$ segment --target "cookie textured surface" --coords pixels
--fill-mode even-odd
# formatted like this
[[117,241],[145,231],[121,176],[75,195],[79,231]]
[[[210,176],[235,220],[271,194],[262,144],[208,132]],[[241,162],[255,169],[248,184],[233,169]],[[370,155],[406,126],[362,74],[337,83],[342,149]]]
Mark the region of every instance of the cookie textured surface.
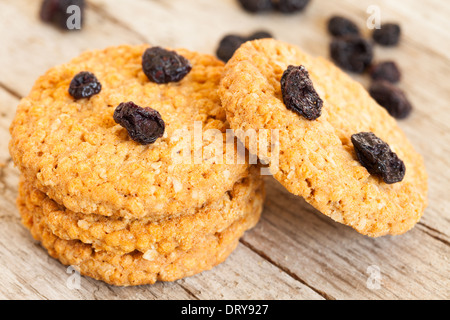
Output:
[[[192,70],[179,83],[157,84],[149,81],[142,69],[142,55],[149,45],[113,47],[98,51],[86,52],[66,64],[53,68],[38,79],[28,96],[21,101],[10,129],[11,136],[10,151],[13,161],[28,181],[33,182],[35,187],[66,208],[75,212],[130,218],[152,217],[159,218],[177,215],[187,210],[219,199],[240,179],[248,175],[248,164],[236,161],[226,161],[225,157],[211,158],[205,150],[215,141],[224,142],[227,125],[225,112],[221,106],[217,91],[224,64],[214,57],[181,49],[175,50],[192,64]],[[126,130],[114,121],[113,114],[119,103],[131,101],[142,107],[151,107],[160,113],[166,125],[165,134],[152,145],[142,145],[130,139]],[[75,100],[67,91],[74,76],[83,70],[93,73],[101,84],[101,92],[88,98]],[[209,130],[220,137],[215,140],[204,138],[198,143],[189,143],[186,155],[185,143],[179,143],[185,137],[193,137],[196,126],[200,127],[200,134]],[[181,153],[185,159],[177,160]]]
[[263,181],[259,174],[258,167],[253,167],[249,176],[239,181],[217,201],[199,208],[195,208],[191,213],[169,219],[153,220],[149,218],[131,219],[108,217],[99,215],[78,213],[71,211],[60,205],[35,188],[33,184],[22,179],[19,186],[20,203],[24,203],[35,216],[39,216],[40,222],[57,237],[66,240],[79,240],[84,243],[90,244],[95,251],[103,250],[117,254],[123,254],[137,251],[149,255],[167,255],[176,250],[181,252],[190,250],[205,237],[225,230],[232,224],[250,212],[256,212],[261,211],[264,199]]
[[[414,149],[394,119],[372,99],[363,87],[326,59],[312,57],[295,46],[271,39],[248,42],[241,46],[226,66],[219,93],[232,129],[241,131],[267,129],[277,136],[270,152],[256,151],[262,161],[269,162],[271,170],[277,180],[292,193],[303,197],[318,210],[335,220],[352,227],[361,233],[374,237],[389,234],[401,234],[412,228],[422,215],[427,204],[427,176],[422,158]],[[379,177],[371,175],[358,161],[351,140],[352,133],[372,132],[390,145],[391,149],[405,162],[406,174],[403,181],[393,184],[386,184]],[[289,65],[302,65],[306,67],[316,90],[323,101],[322,115],[316,120],[310,121],[287,109],[283,102],[280,86],[280,78]],[[248,148],[252,147],[248,139],[244,142]]]
[[121,255],[106,251],[95,251],[92,246],[77,240],[65,240],[55,236],[42,219],[42,210],[40,206],[36,206],[19,197],[17,202],[23,224],[28,228],[35,239],[39,241],[52,257],[57,259],[62,263],[77,268],[81,274],[114,285],[122,286],[152,284],[158,281],[174,281],[207,270],[224,261],[235,248],[244,232],[256,224],[260,215],[261,207],[255,206],[254,210],[246,213],[228,227],[218,232],[205,235],[193,246],[188,251],[177,248],[167,254],[153,254],[136,251]]

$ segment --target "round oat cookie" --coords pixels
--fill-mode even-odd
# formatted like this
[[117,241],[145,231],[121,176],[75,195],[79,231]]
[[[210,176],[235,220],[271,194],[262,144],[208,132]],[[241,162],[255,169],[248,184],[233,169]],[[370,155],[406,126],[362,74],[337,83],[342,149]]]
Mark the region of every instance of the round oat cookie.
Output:
[[[335,220],[352,227],[361,233],[373,237],[389,234],[401,234],[412,228],[422,215],[427,204],[427,176],[422,158],[414,149],[393,118],[373,100],[362,86],[326,59],[312,57],[295,46],[271,39],[246,42],[226,65],[219,92],[231,129],[240,129],[240,137],[249,130],[267,129],[267,140],[272,148],[269,153],[262,149],[255,151],[263,162],[270,164],[270,169],[276,179],[292,193],[303,197],[318,210]],[[351,139],[352,134],[370,131],[389,144],[392,150],[403,160],[406,167],[406,175],[402,182],[387,185],[379,177],[371,175],[358,161]],[[283,101],[280,85],[281,77],[289,65],[305,66],[316,90],[323,101],[322,115],[316,120],[311,121],[287,109]],[[254,145],[246,138],[246,146],[251,150]]]
[[197,243],[188,250],[177,248],[165,254],[151,254],[135,251],[122,255],[102,250],[98,252],[90,245],[77,240],[64,240],[54,235],[42,218],[42,207],[28,204],[19,196],[17,203],[23,224],[30,230],[33,237],[40,242],[50,255],[66,265],[70,265],[78,269],[81,274],[114,285],[123,286],[153,284],[157,281],[174,281],[207,270],[224,261],[236,247],[240,238],[245,231],[255,226],[259,219],[262,208],[262,202],[223,230],[215,233],[207,234],[199,238]]
[[100,216],[102,215],[76,213],[69,210],[60,205],[32,186],[30,182],[21,179],[19,186],[19,196],[21,200],[34,215],[39,214],[39,218],[46,227],[59,238],[67,240],[79,240],[90,245],[97,251],[103,250],[119,254],[129,253],[136,250],[142,252],[148,256],[158,254],[166,255],[175,250],[188,251],[207,235],[223,231],[233,223],[247,214],[261,209],[264,201],[264,195],[263,180],[259,174],[259,170],[255,165],[249,176],[239,181],[217,201],[199,208],[192,209],[192,213],[173,218],[159,220],[155,221],[148,218],[134,219],[128,219]]
[[[11,137],[10,152],[15,163],[27,180],[35,182],[35,187],[63,206],[75,212],[132,218],[148,217],[161,218],[176,215],[192,207],[199,207],[206,203],[217,200],[230,190],[236,181],[247,175],[248,165],[241,159],[225,158],[225,131],[228,127],[224,110],[221,106],[217,91],[224,64],[214,57],[181,49],[175,51],[190,61],[193,69],[180,81],[160,85],[148,80],[142,69],[142,55],[149,45],[133,46],[124,45],[85,53],[66,64],[52,68],[37,80],[28,96],[21,101],[10,129]],[[113,113],[119,103],[131,101],[142,107],[151,107],[160,113],[165,123],[165,134],[152,145],[142,145],[130,139],[127,130],[113,120]],[[75,100],[68,92],[69,86],[75,75],[84,70],[93,73],[101,84],[101,91],[89,98]]]

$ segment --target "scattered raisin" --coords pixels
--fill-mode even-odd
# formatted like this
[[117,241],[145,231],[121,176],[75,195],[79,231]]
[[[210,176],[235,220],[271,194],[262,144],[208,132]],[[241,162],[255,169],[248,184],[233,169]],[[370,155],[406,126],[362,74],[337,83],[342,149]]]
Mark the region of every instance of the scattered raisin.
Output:
[[356,154],[361,164],[367,169],[370,174],[381,176],[385,183],[390,184],[402,181],[405,175],[406,169],[403,161],[399,159],[395,153],[391,151],[389,145],[380,139],[374,134],[371,132],[360,132],[362,133],[355,134],[351,136],[351,140],[354,146]]
[[343,69],[357,73],[363,73],[373,60],[373,47],[371,43],[362,37],[350,35],[333,39],[330,45],[330,55],[334,62]]
[[226,62],[232,57],[234,53],[244,42],[249,41],[266,38],[272,38],[272,35],[266,31],[261,30],[256,32],[255,32],[248,37],[244,37],[239,35],[232,34],[230,35],[226,35],[220,42],[216,52],[217,57],[223,61]]
[[292,13],[302,11],[304,10],[310,1],[311,0],[272,0],[273,4],[274,7],[279,11],[283,13]]
[[250,41],[260,39],[269,38],[273,38],[272,34],[266,31],[262,30],[255,32],[245,39],[245,41]]
[[238,0],[242,7],[244,9],[249,12],[254,13],[263,12],[268,11],[272,9],[272,1],[270,0]]
[[375,42],[381,45],[386,46],[394,46],[398,44],[400,37],[401,33],[401,29],[399,25],[394,23],[386,23],[388,24],[383,24],[380,29],[375,29],[373,32],[372,36]]
[[75,29],[68,29],[67,22],[72,13],[67,13],[68,6],[77,5],[80,9],[81,16],[80,17],[82,25],[83,21],[85,2],[84,0],[44,0],[41,5],[40,12],[40,17],[42,21],[50,23],[62,29],[67,30],[77,30]]
[[314,120],[320,117],[323,103],[319,96],[314,88],[313,84],[309,77],[309,73],[304,66],[292,66],[291,64],[283,74],[281,80],[281,89],[284,103],[288,109],[294,111],[309,120]]
[[143,53],[142,62],[143,71],[150,81],[160,84],[180,81],[191,71],[192,67],[188,60],[174,51],[170,51],[159,47],[153,47],[148,49]]
[[157,139],[163,136],[165,128],[165,124],[158,111],[148,107],[144,108],[141,107],[132,102],[121,103],[115,110],[113,117],[115,121],[127,130],[131,139],[143,145],[153,144]]
[[383,107],[389,112],[389,114],[398,119],[402,119],[408,116],[412,110],[412,106],[405,94],[401,89],[390,83],[386,81],[381,80],[377,81],[374,81],[369,88],[369,92],[373,99],[374,99]]
[[74,76],[70,84],[69,89],[69,93],[73,98],[77,99],[88,98],[100,92],[102,88],[101,84],[93,73],[85,71],[83,71]]
[[396,83],[400,81],[401,77],[401,73],[396,63],[392,61],[386,61],[373,65],[369,70],[371,78],[374,80],[384,80],[388,81],[392,83]]
[[219,46],[216,52],[217,57],[223,61],[226,62],[232,57],[234,53],[246,40],[246,39],[240,36],[236,35],[227,35],[220,41]]
[[349,35],[358,35],[360,34],[359,29],[356,24],[352,21],[344,17],[340,16],[334,16],[329,19],[328,24],[328,29],[329,33],[333,36],[339,37]]

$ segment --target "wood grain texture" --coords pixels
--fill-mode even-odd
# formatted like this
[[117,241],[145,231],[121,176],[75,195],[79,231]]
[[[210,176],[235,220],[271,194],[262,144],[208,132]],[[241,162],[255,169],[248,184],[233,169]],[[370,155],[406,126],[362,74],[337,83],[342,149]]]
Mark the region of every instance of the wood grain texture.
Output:
[[[0,0],[0,34],[2,41],[0,48],[0,218],[0,299],[388,299],[450,299],[450,198],[447,193],[450,188],[450,128],[448,76],[450,72],[450,2],[436,0],[424,2],[419,0],[391,1],[312,0],[306,12],[289,16],[278,14],[251,15],[241,10],[235,0],[89,0],[84,29],[80,32],[62,32],[38,20],[39,0]],[[209,271],[171,283],[158,283],[154,285],[124,288],[110,286],[82,276],[79,289],[70,289],[71,273],[57,261],[49,257],[22,226],[15,204],[17,192],[18,172],[11,162],[7,148],[9,137],[8,128],[20,98],[28,93],[36,78],[52,66],[65,62],[85,50],[127,43],[132,44],[147,43],[170,47],[181,47],[213,54],[221,37],[229,32],[247,34],[260,29],[268,29],[277,38],[297,45],[314,55],[328,56],[329,37],[326,31],[326,21],[333,14],[347,15],[363,28],[368,15],[365,9],[374,4],[380,7],[383,21],[399,21],[404,29],[400,47],[388,49],[376,46],[376,60],[396,60],[403,71],[403,79],[400,85],[407,93],[415,107],[413,115],[399,123],[419,152],[424,156],[430,179],[429,206],[422,219],[414,229],[402,236],[371,239],[322,215],[300,198],[292,195],[269,176],[266,181],[268,196],[261,221],[254,229],[246,234],[236,250],[224,263]],[[372,270],[380,270],[379,285],[374,287]],[[355,76],[357,80],[368,86],[368,77]]]

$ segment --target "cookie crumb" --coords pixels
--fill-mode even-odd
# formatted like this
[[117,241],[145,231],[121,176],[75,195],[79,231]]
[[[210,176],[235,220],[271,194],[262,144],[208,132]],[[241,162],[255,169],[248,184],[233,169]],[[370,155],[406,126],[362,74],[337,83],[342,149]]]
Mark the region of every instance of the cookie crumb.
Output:
[[148,261],[152,261],[158,256],[158,252],[152,247],[153,248],[148,250],[143,254],[142,258]]
[[79,220],[77,223],[78,227],[79,227],[84,230],[88,230],[89,228],[89,223],[87,221],[83,220]]
[[183,188],[183,186],[181,182],[177,179],[173,177],[172,178],[172,182],[175,193],[176,193],[180,192]]

